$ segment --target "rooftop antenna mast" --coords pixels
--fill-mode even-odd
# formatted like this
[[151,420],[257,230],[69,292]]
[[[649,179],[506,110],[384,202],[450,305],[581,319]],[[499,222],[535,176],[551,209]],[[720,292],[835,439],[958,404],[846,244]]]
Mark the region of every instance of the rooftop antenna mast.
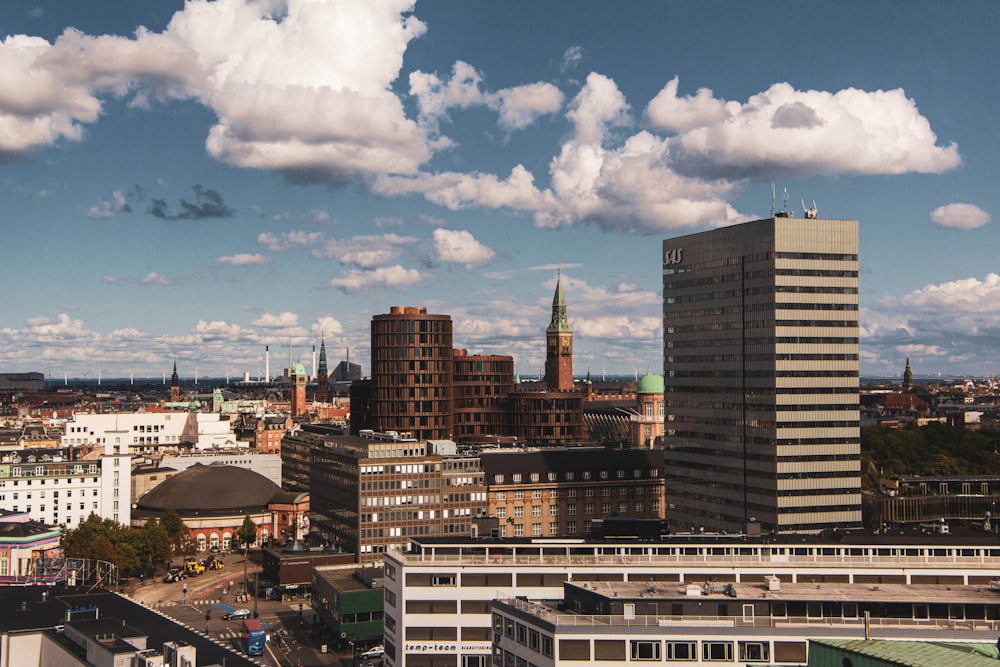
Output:
[[771,216],[773,219],[775,212],[775,205],[776,191],[774,181],[771,184],[771,205],[770,210]]

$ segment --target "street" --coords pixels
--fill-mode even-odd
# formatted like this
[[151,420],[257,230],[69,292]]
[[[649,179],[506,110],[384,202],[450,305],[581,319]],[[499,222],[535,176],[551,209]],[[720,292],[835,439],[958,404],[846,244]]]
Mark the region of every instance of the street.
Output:
[[[163,583],[162,576],[150,582],[131,581],[122,590],[135,600],[155,609],[221,642],[230,644],[235,650],[242,653],[241,637],[242,619],[223,620],[223,616],[237,609],[248,609],[251,615],[256,611],[269,636],[262,661],[273,667],[328,667],[332,665],[347,667],[352,664],[350,652],[334,652],[335,646],[322,644],[316,638],[317,620],[308,600],[258,600],[244,595],[243,582],[244,559],[241,553],[221,555],[225,567],[170,583]],[[251,561],[248,565],[249,589],[253,590],[254,575],[260,567]]]

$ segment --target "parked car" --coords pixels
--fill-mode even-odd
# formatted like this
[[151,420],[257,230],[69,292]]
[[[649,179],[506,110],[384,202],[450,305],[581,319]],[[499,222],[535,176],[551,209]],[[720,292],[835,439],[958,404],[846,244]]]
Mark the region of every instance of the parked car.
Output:
[[361,657],[365,659],[378,658],[382,657],[384,654],[384,649],[383,645],[379,644],[367,650],[361,654]]
[[249,609],[242,608],[240,609],[236,609],[222,616],[222,620],[237,620],[250,618],[253,615]]

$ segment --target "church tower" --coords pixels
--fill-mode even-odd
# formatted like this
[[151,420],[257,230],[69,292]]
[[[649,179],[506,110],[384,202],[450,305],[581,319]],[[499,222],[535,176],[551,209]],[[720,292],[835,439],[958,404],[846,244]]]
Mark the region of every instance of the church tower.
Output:
[[561,283],[561,275],[557,273],[557,283],[552,304],[552,314],[551,321],[546,330],[547,350],[545,368],[546,388],[551,391],[573,391],[572,351],[573,337],[572,330],[568,323],[566,303]]
[[321,344],[316,379],[316,384],[315,402],[326,403],[329,398],[329,390],[328,367],[325,347],[325,343],[321,337]]
[[176,366],[176,360],[174,360],[173,367],[173,371],[171,376],[170,389],[170,401],[175,403],[180,401],[180,392],[179,377]]
[[913,387],[913,374],[910,363],[909,357],[907,357],[905,370],[903,375],[902,388],[904,392],[910,392]]

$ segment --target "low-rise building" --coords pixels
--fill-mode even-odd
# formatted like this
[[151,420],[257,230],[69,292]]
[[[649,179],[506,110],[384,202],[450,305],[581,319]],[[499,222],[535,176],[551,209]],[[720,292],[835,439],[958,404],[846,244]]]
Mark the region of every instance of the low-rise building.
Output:
[[[1000,577],[1000,547],[971,538],[948,535],[869,536],[865,535],[751,537],[744,535],[703,534],[656,538],[495,540],[414,539],[407,550],[393,550],[385,555],[385,650],[387,667],[408,667],[450,664],[471,667],[514,664],[557,665],[575,656],[577,663],[617,665],[631,663],[632,640],[659,642],[661,655],[685,642],[690,660],[712,665],[731,664],[741,655],[739,642],[745,642],[742,661],[806,665],[807,637],[863,637],[867,610],[873,636],[930,636],[942,639],[994,640],[1000,627],[1000,595],[990,584]],[[597,602],[575,614],[565,603],[567,583],[582,591],[620,585],[617,598],[611,588],[606,589],[599,612]],[[651,605],[615,611],[610,602],[625,595]],[[533,610],[546,600],[563,601],[563,610],[550,605],[544,615]],[[767,659],[748,657],[758,655],[766,642]]]

